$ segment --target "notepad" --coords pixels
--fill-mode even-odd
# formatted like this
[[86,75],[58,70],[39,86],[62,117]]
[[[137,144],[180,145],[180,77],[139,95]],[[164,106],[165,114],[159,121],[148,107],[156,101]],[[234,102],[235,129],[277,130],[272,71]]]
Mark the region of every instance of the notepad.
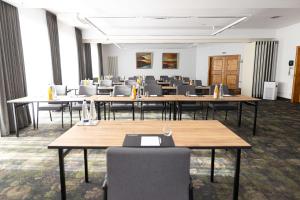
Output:
[[148,95],[151,97],[157,97],[159,95]]
[[141,136],[141,146],[160,146],[161,140],[161,138],[157,136]]
[[192,94],[187,96],[191,97],[197,97],[199,95]]
[[125,95],[116,95],[116,97],[125,97]]
[[229,97],[233,95],[226,94],[222,95],[225,97]]

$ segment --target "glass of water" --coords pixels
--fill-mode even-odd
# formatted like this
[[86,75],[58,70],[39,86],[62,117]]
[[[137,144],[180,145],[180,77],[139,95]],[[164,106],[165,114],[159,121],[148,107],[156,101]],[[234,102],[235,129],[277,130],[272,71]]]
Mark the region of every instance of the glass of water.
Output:
[[190,96],[190,91],[186,91],[186,96]]
[[166,125],[165,125],[162,130],[163,131],[163,135],[167,136],[171,136],[172,134],[172,130],[170,126]]

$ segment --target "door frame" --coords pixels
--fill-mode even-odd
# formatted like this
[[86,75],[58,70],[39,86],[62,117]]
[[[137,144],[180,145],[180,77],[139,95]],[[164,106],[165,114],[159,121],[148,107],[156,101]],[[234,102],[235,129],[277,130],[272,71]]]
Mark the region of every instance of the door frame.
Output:
[[300,103],[300,46],[297,46],[296,49],[295,63],[294,68],[293,81],[292,94],[291,99],[291,103]]
[[237,56],[238,58],[238,74],[237,81],[236,85],[237,83],[237,87],[236,89],[240,88],[239,87],[240,71],[240,67],[241,55],[239,54],[234,54],[232,55],[221,55],[209,56],[208,59],[208,74],[207,85],[210,85],[211,80],[209,79],[211,79],[210,75],[211,71],[211,59],[214,57],[222,57]]

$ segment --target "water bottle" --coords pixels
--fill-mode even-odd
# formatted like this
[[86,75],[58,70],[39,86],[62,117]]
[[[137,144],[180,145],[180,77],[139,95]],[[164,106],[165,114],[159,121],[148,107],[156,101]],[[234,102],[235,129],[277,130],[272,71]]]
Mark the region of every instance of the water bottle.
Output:
[[95,105],[95,103],[93,99],[90,104],[90,118],[91,122],[96,119],[96,114],[97,116]]
[[215,86],[213,97],[215,99],[217,99],[219,94],[219,89],[217,83]]
[[223,87],[222,83],[220,84],[219,93],[219,97],[222,98],[223,98],[224,94]]
[[83,121],[83,123],[89,122],[89,114],[87,102],[84,100],[82,106]]

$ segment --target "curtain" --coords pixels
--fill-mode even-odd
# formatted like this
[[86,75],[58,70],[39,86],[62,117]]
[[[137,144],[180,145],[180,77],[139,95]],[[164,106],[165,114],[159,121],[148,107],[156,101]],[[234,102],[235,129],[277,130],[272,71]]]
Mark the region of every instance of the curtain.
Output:
[[275,81],[276,65],[277,61],[278,41],[258,41],[257,43],[256,41],[255,53],[254,68],[253,79],[252,96],[258,98],[263,98],[264,82],[268,82]]
[[92,64],[91,55],[91,45],[89,43],[85,43],[84,46],[84,59],[85,57],[84,61],[85,67],[86,73],[85,71],[86,77],[87,79],[92,80],[93,80]]
[[84,62],[83,46],[82,39],[82,33],[80,29],[76,28],[75,27],[75,31],[77,46],[78,59],[79,73],[79,84],[80,82],[80,81],[85,79],[86,77],[86,72]]
[[117,76],[118,72],[118,57],[116,56],[108,56],[108,75]]
[[[12,107],[6,103],[9,100],[26,96],[27,92],[25,69],[24,62],[23,51],[20,28],[18,11],[16,7],[10,5],[0,0],[0,130],[1,136],[5,136],[14,131]],[[27,105],[25,106],[21,106],[16,109],[16,114],[18,126],[20,128],[27,126],[31,123],[30,113]]]
[[60,57],[59,38],[58,31],[57,20],[56,15],[53,14],[47,11],[46,12],[46,17],[48,30],[49,36],[50,45],[51,49],[52,69],[53,79],[53,83],[57,85],[61,85],[62,83],[61,64]]
[[99,67],[99,77],[102,77],[104,75],[103,68],[103,61],[102,48],[102,44],[100,43],[97,44],[98,49],[98,53]]

